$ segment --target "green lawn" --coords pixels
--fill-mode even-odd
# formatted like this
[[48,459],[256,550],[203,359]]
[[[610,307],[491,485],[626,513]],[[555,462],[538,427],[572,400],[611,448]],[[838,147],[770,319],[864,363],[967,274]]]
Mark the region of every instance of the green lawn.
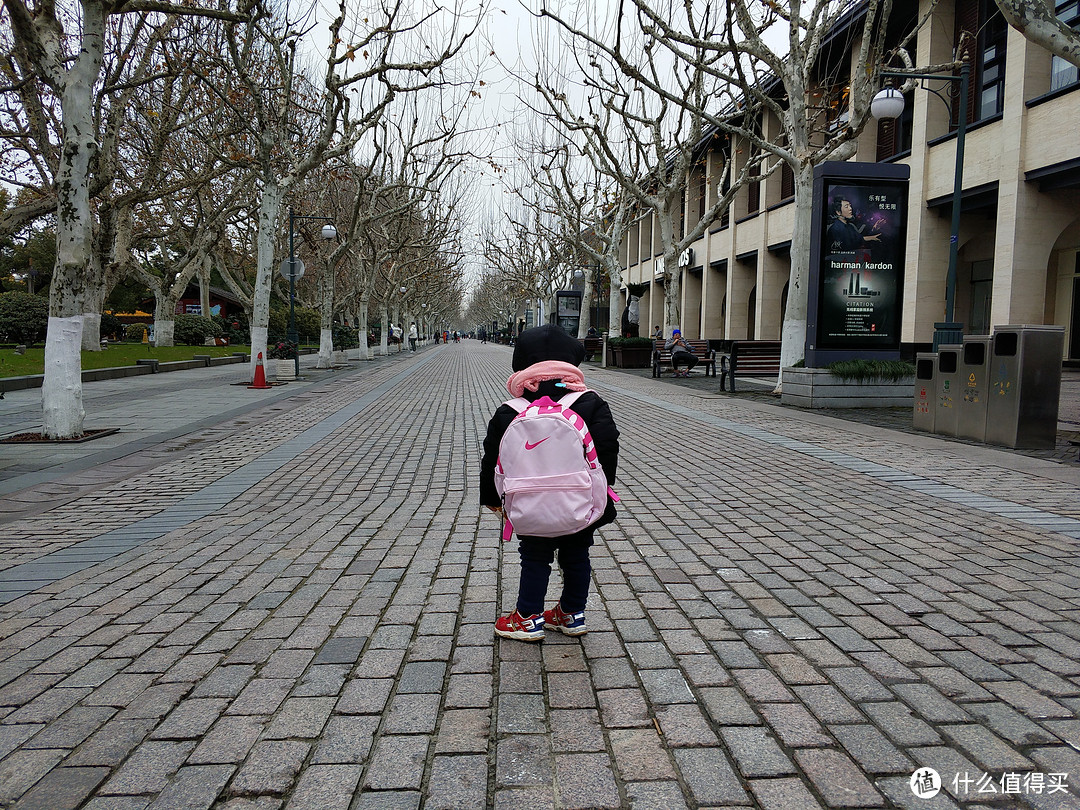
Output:
[[[83,370],[133,365],[137,359],[154,358],[162,361],[191,360],[195,355],[228,356],[234,353],[249,353],[249,346],[210,347],[181,346],[160,348],[140,343],[111,344],[107,349],[99,351],[82,351],[82,366]],[[13,348],[0,349],[0,378],[40,374],[44,372],[44,347],[31,347],[22,355],[16,354]]]

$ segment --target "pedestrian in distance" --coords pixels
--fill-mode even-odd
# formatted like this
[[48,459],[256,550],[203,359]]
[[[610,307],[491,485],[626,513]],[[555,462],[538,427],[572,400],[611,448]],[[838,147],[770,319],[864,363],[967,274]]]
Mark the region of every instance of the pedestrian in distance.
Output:
[[682,336],[680,329],[675,328],[671,336],[665,344],[665,350],[671,352],[673,372],[676,377],[687,377],[698,361],[692,349]]
[[418,338],[418,331],[416,323],[412,322],[410,326],[408,338],[410,346],[410,351],[415,352],[416,350],[416,342]]
[[[505,520],[503,538],[508,540],[511,526],[517,535],[521,569],[516,609],[495,621],[495,633],[502,637],[527,641],[542,641],[546,627],[573,636],[586,634],[585,613],[591,578],[589,551],[597,528],[613,521],[616,515],[614,485],[619,451],[619,432],[607,403],[595,392],[588,389],[578,366],[584,358],[584,346],[559,326],[548,324],[521,332],[515,344],[507,390],[515,398],[497,408],[488,425],[480,471],[480,503]],[[568,481],[576,475],[578,501],[555,488],[530,489],[523,471],[553,482],[553,470]],[[561,594],[553,609],[543,610],[551,568],[557,556],[563,582]],[[583,494],[582,476],[590,479],[588,494]]]

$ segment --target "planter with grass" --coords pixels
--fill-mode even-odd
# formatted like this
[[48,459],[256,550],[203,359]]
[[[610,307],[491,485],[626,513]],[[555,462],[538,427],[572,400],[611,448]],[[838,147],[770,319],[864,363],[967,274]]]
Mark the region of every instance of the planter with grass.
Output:
[[649,368],[651,364],[652,342],[649,338],[612,338],[608,343],[611,356],[608,363],[620,368]]
[[806,408],[857,408],[912,407],[914,398],[914,366],[904,361],[848,360],[831,364],[826,368],[783,368],[781,403]]

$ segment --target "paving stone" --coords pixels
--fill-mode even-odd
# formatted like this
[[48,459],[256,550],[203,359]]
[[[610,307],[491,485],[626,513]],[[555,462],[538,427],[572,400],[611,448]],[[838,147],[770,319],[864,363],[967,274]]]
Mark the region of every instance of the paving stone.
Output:
[[387,678],[392,678],[397,676],[405,655],[405,649],[402,647],[389,649],[368,649],[364,654],[356,671],[357,676],[364,679]]
[[499,739],[496,744],[496,771],[495,778],[497,790],[507,787],[542,787],[549,790],[554,778],[553,761],[544,738],[538,735],[508,735]]
[[821,810],[822,806],[813,796],[804,784],[798,778],[781,778],[777,779],[756,779],[750,781],[750,788],[756,800],[756,805],[763,810]]
[[568,807],[620,808],[621,802],[615,780],[606,755],[598,754],[563,754],[555,756],[555,774],[556,788],[561,799]]
[[220,716],[228,704],[228,700],[224,698],[201,698],[181,702],[151,734],[153,739],[195,739],[203,736]]
[[843,668],[829,668],[824,671],[830,681],[840,688],[853,702],[860,703],[871,701],[888,701],[893,699],[893,693],[878,680],[869,673],[860,668],[847,667]]
[[320,810],[348,810],[352,802],[353,795],[360,780],[361,770],[359,765],[339,764],[314,764],[304,769],[295,790],[285,805],[286,809],[305,810],[309,808],[320,808]]
[[625,785],[626,795],[629,801],[629,810],[687,810],[687,805],[680,785],[675,782],[636,782]]
[[616,768],[623,780],[632,781],[651,779],[673,779],[676,775],[668,755],[655,728],[642,729],[616,729],[611,731],[609,735]]
[[406,664],[403,670],[397,685],[398,693],[441,693],[446,669],[446,662],[417,662]]
[[442,713],[435,748],[436,753],[475,753],[487,751],[491,725],[490,709],[465,709],[463,710],[447,710]]
[[998,697],[1016,708],[1020,712],[1031,719],[1044,719],[1069,718],[1073,716],[1073,712],[1059,703],[1038,693],[1025,683],[1009,681],[986,684],[988,688]]
[[335,709],[336,712],[346,714],[377,714],[383,711],[394,687],[394,681],[387,679],[355,679],[348,682],[342,695]]
[[904,747],[919,745],[935,745],[941,743],[941,738],[934,729],[916,717],[907,705],[900,702],[864,703],[861,708],[874,722],[881,729],[899,746]]
[[822,684],[827,683],[826,678],[803,657],[795,654],[777,654],[765,656],[767,663],[786,684],[791,685]]
[[978,725],[965,724],[963,725],[944,725],[939,727],[942,734],[954,743],[974,761],[989,771],[1001,772],[1008,771],[1032,770],[1032,762],[1020,754],[990,731]]
[[425,737],[413,736],[383,736],[377,742],[364,781],[366,787],[376,790],[415,790],[420,789],[429,742]]
[[659,707],[656,712],[656,719],[660,726],[666,745],[673,747],[712,746],[718,745],[718,739],[709,722],[697,705],[677,704]]
[[211,672],[209,676],[201,681],[191,693],[191,697],[199,698],[210,697],[227,697],[232,698],[238,696],[253,678],[255,673],[255,667],[247,664],[237,666],[221,666]]
[[519,810],[523,807],[553,807],[555,803],[553,788],[549,785],[543,787],[496,789],[494,805],[496,810]]
[[436,694],[398,694],[393,700],[384,721],[384,733],[393,734],[429,734],[434,732],[437,723],[441,696]]
[[657,669],[640,671],[639,676],[648,697],[652,703],[663,705],[682,703],[696,703],[696,699],[680,670],[674,669]]
[[24,794],[16,806],[21,810],[74,810],[84,803],[95,789],[109,774],[109,768],[58,767],[51,770],[31,789]]
[[597,709],[552,709],[550,713],[551,743],[555,753],[585,752],[597,752],[606,750],[605,740],[600,724]]
[[60,750],[41,749],[43,750],[21,750],[8,755],[0,764],[0,806],[9,806],[45,776],[63,759],[65,752]]
[[758,708],[783,745],[794,748],[809,747],[820,747],[832,745],[833,741],[805,707],[799,704],[761,704]]
[[[33,736],[23,747],[27,749],[73,749],[82,743],[100,728],[116,713],[115,709],[104,707],[89,707],[75,706],[55,721],[46,726],[38,725],[6,727],[0,725],[0,737],[4,736],[5,728],[25,729],[25,733],[16,730],[13,739],[26,739]],[[2,751],[2,755],[6,755],[9,751]],[[40,729],[39,733],[32,733]]]
[[114,773],[101,789],[101,793],[107,795],[133,795],[159,793],[165,788],[195,748],[196,743],[192,741],[173,742],[167,741],[150,741],[139,745],[119,770]]
[[830,725],[829,730],[844,747],[848,753],[867,774],[886,775],[905,772],[909,774],[914,770],[915,764],[889,741],[877,728],[869,725]]
[[605,689],[615,689],[637,687],[638,683],[637,676],[630,662],[624,659],[603,658],[590,660],[589,665],[591,675],[594,684],[602,684]]
[[228,765],[182,766],[170,783],[157,797],[150,806],[150,810],[204,810],[212,807],[235,770],[234,766]]
[[604,728],[627,728],[643,726],[650,724],[647,704],[641,691],[633,689],[612,689],[598,692],[598,697],[602,722]]
[[712,720],[721,725],[751,725],[760,723],[761,719],[739,691],[733,687],[718,687],[700,690],[702,701]]
[[112,719],[107,723],[64,762],[68,766],[97,766],[114,767],[119,765],[144,739],[155,725],[156,721],[148,719],[126,720]]
[[688,785],[694,801],[703,806],[737,805],[742,806],[751,804],[750,796],[746,793],[729,761],[720,749],[683,749],[675,749],[672,753],[684,783]]
[[310,746],[306,743],[297,741],[261,741],[254,746],[230,785],[229,790],[232,795],[243,796],[253,796],[269,794],[284,795],[293,785],[310,750]]
[[546,713],[543,697],[539,695],[504,694],[499,697],[497,716],[497,729],[499,734],[541,734],[546,730]]
[[886,806],[885,800],[867,779],[852,760],[839,751],[831,750],[801,750],[795,752],[796,761],[812,782],[815,788],[824,798],[829,807],[846,807],[865,808]]
[[491,705],[493,689],[493,679],[490,673],[451,674],[450,678],[445,703],[446,708],[483,708]]
[[479,755],[463,756],[435,756],[427,789],[428,800],[424,807],[446,810],[467,810],[471,808],[483,810],[486,806],[488,779],[488,765],[486,756]]
[[504,661],[500,662],[499,688],[500,692],[542,693],[543,685],[540,668],[534,661]]
[[370,716],[333,716],[328,721],[323,732],[320,736],[311,761],[316,764],[362,764],[370,752],[379,722],[379,718]]
[[764,727],[725,727],[720,730],[721,738],[734,758],[739,771],[745,778],[781,776],[795,773],[793,765]]
[[260,717],[222,717],[213,726],[208,733],[202,736],[190,758],[188,764],[240,763],[246,757],[262,731],[266,718]]
[[342,692],[345,681],[349,674],[350,668],[346,665],[317,665],[309,668],[301,675],[299,681],[290,692],[289,697],[294,698],[317,697],[336,697]]

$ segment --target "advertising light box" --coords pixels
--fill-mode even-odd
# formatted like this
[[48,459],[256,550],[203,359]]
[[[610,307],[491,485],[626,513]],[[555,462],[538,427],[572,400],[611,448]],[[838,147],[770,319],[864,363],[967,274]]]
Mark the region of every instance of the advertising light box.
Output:
[[906,262],[908,167],[902,165],[830,162],[815,168],[806,361],[808,367],[820,367],[836,360],[858,357],[888,359],[899,358],[903,286]]

